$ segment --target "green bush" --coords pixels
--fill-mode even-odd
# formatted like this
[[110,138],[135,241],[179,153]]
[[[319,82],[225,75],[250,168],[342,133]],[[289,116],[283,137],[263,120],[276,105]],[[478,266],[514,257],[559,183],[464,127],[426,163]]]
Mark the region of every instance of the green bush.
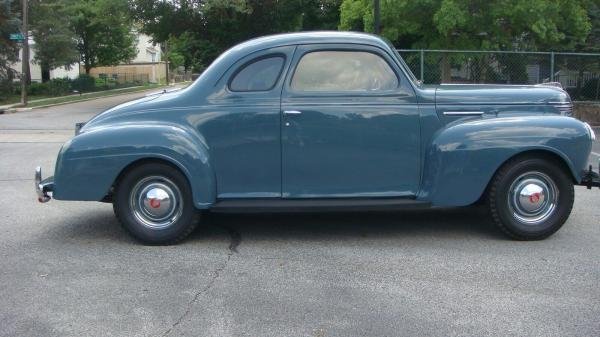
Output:
[[[117,79],[112,76],[103,75],[99,77],[95,77],[85,74],[81,74],[78,78],[74,79],[65,78],[59,79],[53,79],[45,83],[32,82],[28,87],[28,94],[32,96],[46,96],[51,97],[69,95],[76,91],[81,93],[86,92],[92,92],[100,90],[129,87],[144,84],[134,80],[123,83],[119,83]],[[0,81],[0,101],[8,99],[3,96],[17,95],[20,93],[20,86],[18,82],[6,81]]]
[[0,102],[1,102],[8,99],[8,98],[16,93],[16,88],[20,85],[18,82],[14,82],[10,79],[1,79],[0,82]]
[[89,75],[85,74],[81,74],[78,78],[74,79],[71,84],[71,88],[80,92],[87,92],[94,91],[96,87],[96,82],[95,78]]
[[60,96],[69,94],[71,91],[71,80],[67,78],[58,79],[57,77],[57,79],[53,79],[46,83],[48,86],[48,94],[51,96]]
[[32,83],[28,88],[28,92],[30,95],[41,96],[57,96],[66,95],[70,93],[71,84],[71,80],[67,78],[61,79],[53,79],[45,83]]
[[37,95],[35,96],[43,95],[47,95],[48,89],[46,83],[41,83],[33,82],[28,86],[27,91],[29,95]]

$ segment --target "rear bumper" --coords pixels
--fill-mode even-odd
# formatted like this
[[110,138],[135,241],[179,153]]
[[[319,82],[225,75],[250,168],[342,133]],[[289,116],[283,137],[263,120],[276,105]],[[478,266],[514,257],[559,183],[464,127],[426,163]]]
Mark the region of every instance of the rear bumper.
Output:
[[595,172],[594,173],[593,168],[590,164],[588,171],[585,172],[580,183],[578,185],[586,186],[589,190],[593,187],[598,187],[600,188],[600,162],[599,160],[598,170],[599,172]]
[[47,178],[42,180],[41,167],[36,167],[35,172],[35,177],[34,181],[35,185],[35,189],[37,196],[39,202],[44,203],[49,201],[52,197],[52,193],[54,189],[54,178],[51,176]]

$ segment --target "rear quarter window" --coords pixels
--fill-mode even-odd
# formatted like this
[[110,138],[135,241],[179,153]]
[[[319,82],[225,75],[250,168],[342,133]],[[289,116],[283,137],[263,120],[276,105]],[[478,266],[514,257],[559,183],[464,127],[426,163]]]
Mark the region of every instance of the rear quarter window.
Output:
[[232,91],[241,92],[264,91],[269,91],[274,87],[281,74],[284,63],[284,57],[279,55],[265,57],[251,61],[240,67],[240,68],[232,77],[229,83],[229,89]]

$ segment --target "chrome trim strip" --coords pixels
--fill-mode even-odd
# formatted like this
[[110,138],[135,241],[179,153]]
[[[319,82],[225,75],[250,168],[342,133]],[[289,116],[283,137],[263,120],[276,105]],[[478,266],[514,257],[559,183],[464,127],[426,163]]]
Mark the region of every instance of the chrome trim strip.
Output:
[[484,114],[484,112],[480,111],[446,111],[442,113],[447,116],[479,116]]
[[301,111],[295,110],[287,110],[283,111],[283,114],[290,114],[297,115],[302,113]]

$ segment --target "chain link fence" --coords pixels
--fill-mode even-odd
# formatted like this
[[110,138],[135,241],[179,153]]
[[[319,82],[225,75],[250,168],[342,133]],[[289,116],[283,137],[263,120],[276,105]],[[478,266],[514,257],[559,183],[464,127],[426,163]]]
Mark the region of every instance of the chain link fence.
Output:
[[427,84],[454,83],[524,84],[535,84],[547,82],[559,82],[562,86],[571,96],[574,101],[600,101],[600,54],[588,53],[530,52],[496,51],[437,50],[414,50],[398,49],[400,53],[417,78]]
[[173,70],[169,72],[169,83],[178,83],[183,82],[192,81],[192,79],[193,75],[191,71],[175,70]]

